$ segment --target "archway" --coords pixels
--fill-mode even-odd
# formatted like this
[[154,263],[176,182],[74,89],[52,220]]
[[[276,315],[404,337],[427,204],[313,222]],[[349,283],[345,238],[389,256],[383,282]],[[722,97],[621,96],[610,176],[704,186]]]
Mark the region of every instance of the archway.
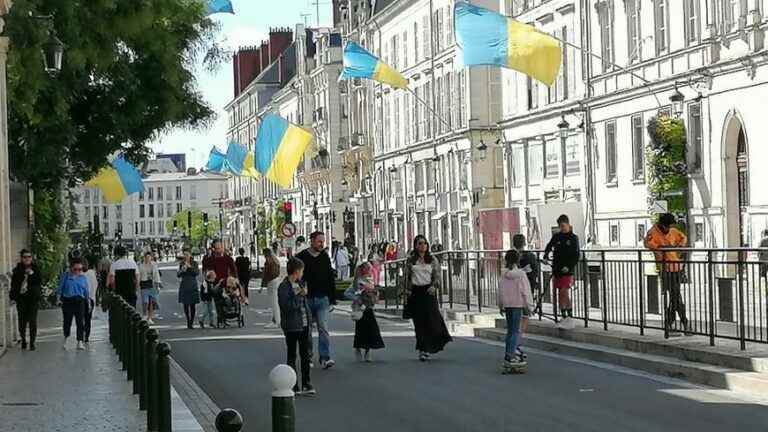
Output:
[[725,213],[724,227],[725,247],[737,247],[749,245],[749,234],[746,228],[747,207],[750,200],[749,175],[748,143],[742,119],[734,109],[728,115],[726,119],[723,136],[723,157],[725,185],[724,189]]

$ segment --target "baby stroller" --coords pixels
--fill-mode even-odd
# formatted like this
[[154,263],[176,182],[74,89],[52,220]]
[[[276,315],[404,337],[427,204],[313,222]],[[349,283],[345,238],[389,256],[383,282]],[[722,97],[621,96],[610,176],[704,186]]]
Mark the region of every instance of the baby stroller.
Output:
[[214,297],[217,313],[217,328],[225,328],[230,326],[229,322],[236,320],[239,328],[245,327],[244,312],[238,297],[236,294],[220,293]]

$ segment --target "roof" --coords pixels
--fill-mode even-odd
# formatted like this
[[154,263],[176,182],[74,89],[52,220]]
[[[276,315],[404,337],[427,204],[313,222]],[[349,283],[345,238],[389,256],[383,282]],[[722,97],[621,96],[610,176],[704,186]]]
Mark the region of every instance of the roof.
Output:
[[396,2],[398,0],[374,0],[374,6],[373,15],[377,14],[383,10],[391,4]]
[[201,171],[194,175],[189,175],[186,173],[181,172],[167,173],[152,173],[143,178],[143,182],[176,182],[185,181],[208,180],[226,180],[227,176],[226,175],[210,172]]

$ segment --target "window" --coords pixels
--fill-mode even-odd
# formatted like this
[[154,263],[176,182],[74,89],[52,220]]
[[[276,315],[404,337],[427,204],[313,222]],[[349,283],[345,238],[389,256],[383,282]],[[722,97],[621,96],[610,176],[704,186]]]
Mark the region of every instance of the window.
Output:
[[442,51],[443,41],[443,36],[442,32],[443,28],[443,18],[442,20],[443,13],[443,9],[437,9],[433,14],[433,21],[432,23],[434,31],[431,32],[434,38],[436,54]]
[[115,208],[115,219],[117,220],[121,220],[122,218],[122,205],[116,205]]
[[531,77],[527,77],[527,105],[529,110],[534,109],[538,107],[538,85]]
[[747,9],[746,0],[721,0],[723,20],[724,33],[732,32],[746,23],[746,19]]
[[109,215],[108,208],[107,206],[103,206],[102,209],[102,218],[105,220],[107,220]]
[[100,200],[100,190],[96,189],[95,191],[94,189],[93,203],[95,204],[99,204]]
[[399,70],[398,55],[400,45],[398,43],[398,34],[391,37],[391,42],[389,46],[391,51],[390,62],[391,60],[391,65],[395,70]]
[[138,235],[139,231],[139,224],[140,223],[136,222],[134,224],[134,235]]
[[568,137],[566,141],[565,146],[566,176],[576,175],[580,174],[579,140],[575,137]]
[[540,185],[543,177],[543,152],[541,143],[536,143],[529,146],[528,154],[529,180],[529,185]]
[[688,134],[688,142],[690,146],[689,153],[689,168],[690,172],[701,172],[702,166],[702,155],[703,151],[702,144],[702,129],[701,106],[699,102],[695,102],[688,105],[688,126],[687,130]]
[[654,16],[655,30],[656,54],[658,55],[664,52],[668,49],[668,14],[666,0],[654,0]]
[[85,189],[84,192],[84,203],[86,204],[90,204],[91,202],[91,196],[90,191],[89,189]]
[[155,222],[153,221],[149,221],[148,226],[149,224],[149,233],[150,235],[154,235],[155,233]]
[[698,42],[700,37],[699,28],[700,12],[698,0],[684,0],[684,11],[685,29],[686,45],[694,44]]
[[139,192],[139,196],[138,200],[140,201],[144,201],[144,191],[141,191]]
[[696,242],[702,242],[705,240],[704,237],[704,230],[703,223],[699,222],[698,222],[694,224],[694,237],[693,241]]
[[619,228],[618,224],[611,224],[610,227],[610,245],[620,245]]
[[625,0],[627,20],[627,28],[628,34],[627,38],[628,42],[628,49],[629,63],[633,63],[641,60],[641,47],[642,43],[641,32],[640,0]]
[[444,98],[445,114],[445,118],[449,124],[449,130],[455,124],[453,116],[454,116],[454,111],[452,103],[452,96],[453,92],[452,81],[452,72],[447,72],[444,78],[444,87],[445,93]]
[[403,31],[402,36],[402,67],[407,69],[408,65],[408,48],[407,37],[408,33],[407,31]]
[[165,226],[163,221],[161,220],[159,220],[157,226],[157,230],[159,235],[164,235],[165,231]]
[[140,218],[144,218],[145,216],[145,204],[144,206],[143,204],[139,206],[139,216]]
[[597,5],[601,39],[600,41],[601,49],[601,56],[603,60],[603,71],[606,72],[611,70],[614,59],[614,34],[613,23],[614,17],[613,0],[603,0]]
[[166,200],[170,200],[169,201],[173,199],[172,191],[172,187],[170,186],[166,186],[165,190],[165,194]]
[[117,232],[122,234],[123,230],[123,227],[122,222],[117,222],[116,225],[116,230]]
[[422,16],[422,45],[423,43],[422,52],[424,58],[428,58],[431,54],[430,39],[431,39],[430,34],[430,18],[429,14]]
[[154,204],[149,204],[148,207],[148,217],[150,218],[154,218]]
[[632,131],[632,144],[633,166],[633,180],[639,181],[643,181],[645,177],[644,154],[645,149],[644,140],[643,116],[639,114],[631,117]]
[[149,201],[153,201],[154,193],[154,189],[150,187],[151,188],[147,188],[147,200]]
[[196,200],[197,198],[197,185],[193,185],[195,184],[191,185],[190,184],[189,193],[189,199],[192,200]]
[[176,186],[176,192],[175,194],[176,200],[181,200],[182,198],[182,187],[180,186]]
[[159,201],[163,201],[163,189],[162,187],[158,187],[157,190],[157,200]]
[[140,229],[140,234],[143,235],[146,233],[146,226],[145,221],[141,221],[139,225]]
[[450,47],[454,43],[453,38],[453,26],[452,22],[453,16],[453,8],[450,4],[446,9],[445,18],[445,47]]
[[467,122],[466,111],[467,113],[466,104],[466,68],[463,68],[458,74],[457,79],[457,83],[458,93],[457,98],[458,102],[457,107],[457,126],[462,127],[466,126]]
[[86,206],[84,209],[84,215],[86,222],[90,221],[91,219],[91,210],[90,206]]
[[158,218],[163,218],[164,216],[164,205],[162,204],[158,204],[157,209],[157,214]]
[[176,213],[178,213],[182,212],[182,204],[180,203],[176,203]]
[[646,232],[646,225],[643,223],[638,223],[637,226],[636,239],[636,243],[641,244],[645,241],[644,240]]
[[545,161],[544,170],[544,177],[547,178],[558,177],[558,144],[559,140],[554,141],[545,141],[543,147]]
[[173,206],[171,203],[167,203],[169,204],[166,204],[166,215],[167,217],[171,217],[174,215],[173,210]]
[[511,156],[510,171],[509,176],[513,187],[519,187],[523,186],[524,176],[524,149],[520,146],[516,146],[511,149]]
[[392,122],[393,127],[391,136],[392,138],[392,148],[397,149],[400,145],[400,95],[396,93],[392,95],[393,103],[393,112],[392,110],[393,124]]
[[616,171],[617,167],[616,138],[616,124],[612,121],[605,124],[606,166],[606,182],[611,183],[615,183],[617,180],[617,175]]
[[418,22],[414,22],[413,29],[413,35],[414,57],[414,64],[416,64],[420,61],[419,54],[419,31],[418,26],[419,26]]
[[104,222],[103,225],[103,229],[102,233],[106,236],[110,234],[109,228],[109,224],[108,222]]

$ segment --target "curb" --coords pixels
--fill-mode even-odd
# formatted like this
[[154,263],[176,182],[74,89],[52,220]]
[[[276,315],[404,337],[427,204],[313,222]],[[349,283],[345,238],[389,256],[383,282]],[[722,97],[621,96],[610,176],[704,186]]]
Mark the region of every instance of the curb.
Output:
[[213,401],[197,384],[177,362],[169,356],[170,376],[172,385],[188,408],[205,432],[217,432],[214,423],[216,417],[221,410]]

